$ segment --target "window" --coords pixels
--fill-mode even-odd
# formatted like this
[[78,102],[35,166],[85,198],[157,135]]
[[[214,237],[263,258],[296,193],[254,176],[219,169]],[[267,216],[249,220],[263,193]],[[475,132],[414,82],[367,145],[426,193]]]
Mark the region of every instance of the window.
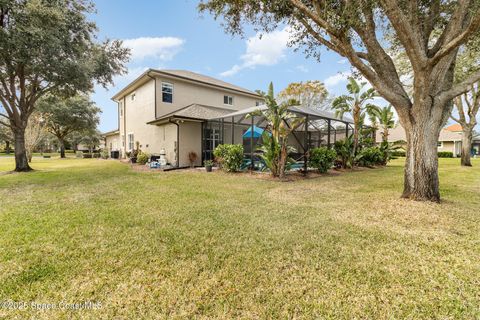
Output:
[[134,93],[136,92],[132,93],[131,98],[132,101],[135,101],[136,99],[136,93]]
[[260,101],[256,101],[256,104],[254,105],[259,106],[261,105],[261,102]]
[[162,82],[162,102],[167,103],[172,103],[173,101],[173,84],[165,82]]
[[120,117],[124,116],[123,115],[123,103],[121,102],[119,102],[119,109]]
[[128,150],[134,150],[134,135],[133,133],[129,133],[128,136]]
[[233,105],[233,97],[231,96],[225,95],[224,98],[224,104],[227,105]]
[[443,142],[439,141],[438,143],[437,141],[437,148],[443,148]]

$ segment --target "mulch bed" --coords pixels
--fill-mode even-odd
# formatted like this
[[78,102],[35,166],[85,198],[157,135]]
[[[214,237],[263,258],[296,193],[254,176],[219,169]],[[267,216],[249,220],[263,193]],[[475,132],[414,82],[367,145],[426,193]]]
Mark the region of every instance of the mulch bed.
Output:
[[[356,167],[352,169],[330,169],[327,173],[323,174],[313,171],[308,171],[307,175],[305,175],[300,171],[293,171],[287,172],[286,177],[282,179],[272,177],[268,172],[250,171],[239,172],[233,174],[241,176],[246,176],[257,179],[272,181],[278,181],[287,182],[319,178],[322,177],[337,176],[347,172],[359,172],[379,168],[384,168],[381,166],[369,168],[363,167]],[[128,161],[121,160],[121,162],[129,165],[131,169],[137,172],[145,172],[158,173],[171,170],[156,169],[150,168],[145,165],[133,164]],[[181,170],[183,172],[200,172],[207,173],[203,167],[196,167],[194,168],[186,168],[176,169],[175,171]],[[209,174],[226,174],[218,168],[214,167],[212,172],[208,173]]]

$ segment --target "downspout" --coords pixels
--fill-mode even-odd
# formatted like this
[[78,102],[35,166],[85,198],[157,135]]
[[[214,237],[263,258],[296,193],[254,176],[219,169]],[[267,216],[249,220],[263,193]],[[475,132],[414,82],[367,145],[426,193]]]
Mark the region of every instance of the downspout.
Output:
[[179,167],[179,154],[180,156],[179,149],[180,151],[179,144],[179,124],[177,122],[173,121],[172,122],[172,118],[169,118],[169,123],[175,124],[177,127],[177,138],[176,155],[176,165],[178,169]]

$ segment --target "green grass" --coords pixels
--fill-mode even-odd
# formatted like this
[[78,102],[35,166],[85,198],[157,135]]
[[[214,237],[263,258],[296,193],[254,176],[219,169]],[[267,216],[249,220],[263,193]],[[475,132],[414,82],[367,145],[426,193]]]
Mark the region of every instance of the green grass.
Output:
[[[139,173],[116,161],[73,159],[34,159],[32,165],[37,171],[25,174],[0,174],[0,302],[6,300],[47,303],[95,301],[102,304],[102,309],[73,311],[57,309],[41,311],[0,309],[0,317],[48,319],[56,318],[117,319],[156,318],[245,318],[426,319],[474,319],[480,317],[480,160],[474,159],[474,168],[460,168],[458,159],[440,159],[442,204],[422,203],[399,199],[402,185],[402,162],[398,159],[385,169],[372,169],[294,182],[277,182],[252,178],[248,175],[194,172]],[[13,169],[13,159],[2,158],[0,162],[0,172]]]

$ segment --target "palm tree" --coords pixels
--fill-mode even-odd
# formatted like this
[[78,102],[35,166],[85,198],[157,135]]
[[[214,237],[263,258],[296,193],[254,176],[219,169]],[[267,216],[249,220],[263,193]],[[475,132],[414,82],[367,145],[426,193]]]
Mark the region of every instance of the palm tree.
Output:
[[395,127],[394,114],[391,104],[386,107],[380,108],[373,108],[373,113],[378,120],[379,124],[382,129],[382,142],[388,142],[389,130]]
[[288,143],[288,137],[293,130],[300,124],[302,119],[298,119],[294,114],[288,111],[289,107],[300,104],[297,101],[292,99],[278,104],[275,99],[273,87],[273,83],[270,83],[267,94],[261,93],[265,101],[267,109],[250,114],[249,116],[256,115],[260,115],[264,117],[267,124],[266,132],[262,135],[263,143],[262,149],[264,153],[263,157],[273,176],[281,178],[284,178],[288,160],[288,154],[289,150]]
[[347,85],[347,89],[350,95],[343,95],[336,98],[333,102],[332,108],[336,111],[336,116],[342,118],[345,113],[351,113],[354,123],[353,148],[353,153],[356,154],[358,148],[359,138],[359,133],[365,116],[365,112],[370,108],[376,107],[372,104],[368,104],[367,101],[372,100],[376,95],[376,91],[372,88],[365,90],[364,89],[367,83],[365,82],[358,83],[353,77],[350,77]]

